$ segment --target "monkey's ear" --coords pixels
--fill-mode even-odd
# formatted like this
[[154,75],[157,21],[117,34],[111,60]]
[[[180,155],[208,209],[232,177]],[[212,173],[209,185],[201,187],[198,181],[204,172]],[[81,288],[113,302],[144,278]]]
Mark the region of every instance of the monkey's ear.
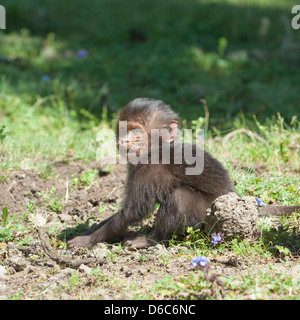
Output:
[[170,125],[169,128],[170,135],[169,142],[170,142],[174,141],[177,135],[178,129],[178,121],[174,120],[173,120]]

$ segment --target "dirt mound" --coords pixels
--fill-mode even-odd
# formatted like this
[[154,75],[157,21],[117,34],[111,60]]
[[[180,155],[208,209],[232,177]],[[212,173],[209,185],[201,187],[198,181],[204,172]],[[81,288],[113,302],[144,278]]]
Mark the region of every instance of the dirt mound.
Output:
[[211,208],[207,209],[207,214],[204,225],[205,225],[205,231],[208,235],[213,232],[218,233],[223,233],[224,239],[229,240],[234,237],[245,238],[250,237],[253,233],[258,216],[258,207],[254,197],[241,197],[233,192],[226,195],[218,197],[212,204]]

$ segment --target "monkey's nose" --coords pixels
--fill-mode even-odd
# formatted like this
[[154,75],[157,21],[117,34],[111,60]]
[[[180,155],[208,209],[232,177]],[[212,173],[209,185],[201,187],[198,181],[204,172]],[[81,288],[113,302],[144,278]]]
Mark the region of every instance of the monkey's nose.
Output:
[[123,145],[128,142],[127,140],[123,139],[121,140],[119,140],[118,144],[121,145]]

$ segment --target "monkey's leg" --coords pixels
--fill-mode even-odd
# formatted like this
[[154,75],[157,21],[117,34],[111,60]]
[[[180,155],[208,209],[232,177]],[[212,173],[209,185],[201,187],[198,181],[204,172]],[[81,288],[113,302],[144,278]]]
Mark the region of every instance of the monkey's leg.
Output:
[[108,218],[99,223],[98,225],[88,230],[87,230],[80,235],[82,236],[86,236],[91,234],[97,230],[102,227],[114,217],[112,216]]
[[100,223],[95,227],[85,232],[81,235],[67,242],[67,248],[78,247],[91,247],[97,243],[102,241],[106,241],[116,237],[123,233],[127,229],[128,225],[124,216],[123,209],[117,213],[109,218],[105,220]]
[[103,221],[93,228],[90,229],[84,232],[79,236],[72,239],[67,242],[67,247],[70,248],[77,246],[78,247],[86,247],[90,246],[91,237],[89,236],[92,234],[102,227],[107,223],[114,217],[112,216]]
[[[179,217],[179,213],[178,209],[173,202],[169,200],[161,204],[159,209],[157,213],[156,220],[154,226],[154,230],[146,236],[141,236],[136,233],[127,234],[123,240],[122,244],[128,247],[132,250],[141,249],[147,248],[155,245],[162,241],[170,239],[174,230],[180,226],[181,222]],[[185,220],[185,217],[182,217],[182,220]]]
[[132,249],[140,249],[149,247],[155,245],[159,242],[169,240],[174,232],[177,233],[183,232],[187,226],[195,226],[205,218],[206,210],[211,204],[210,200],[207,200],[201,193],[188,190],[182,188],[178,188],[162,203],[157,213],[154,229],[149,235],[145,237],[130,235],[123,240],[123,244],[130,247]]
[[90,229],[84,232],[79,236],[75,237],[75,238],[70,240],[67,242],[67,246],[68,248],[77,247],[87,247],[91,245],[91,235],[106,224],[107,223],[114,217],[112,216],[103,221],[93,228]]

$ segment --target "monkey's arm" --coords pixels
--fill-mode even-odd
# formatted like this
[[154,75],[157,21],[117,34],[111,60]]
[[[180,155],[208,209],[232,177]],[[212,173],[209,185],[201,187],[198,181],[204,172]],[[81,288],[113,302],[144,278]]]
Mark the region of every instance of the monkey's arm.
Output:
[[155,204],[155,197],[154,188],[145,183],[141,184],[137,183],[129,183],[127,186],[126,196],[124,202],[123,208],[119,212],[107,219],[101,222],[99,225],[80,236],[79,236],[67,242],[68,249],[77,246],[90,247],[101,241],[107,241],[120,235],[126,230],[129,225],[136,223],[140,221],[153,211]]
[[300,206],[264,206],[266,207],[261,207],[259,210],[259,216],[265,216],[269,215],[274,216],[284,216],[292,214],[294,212],[300,212]]

